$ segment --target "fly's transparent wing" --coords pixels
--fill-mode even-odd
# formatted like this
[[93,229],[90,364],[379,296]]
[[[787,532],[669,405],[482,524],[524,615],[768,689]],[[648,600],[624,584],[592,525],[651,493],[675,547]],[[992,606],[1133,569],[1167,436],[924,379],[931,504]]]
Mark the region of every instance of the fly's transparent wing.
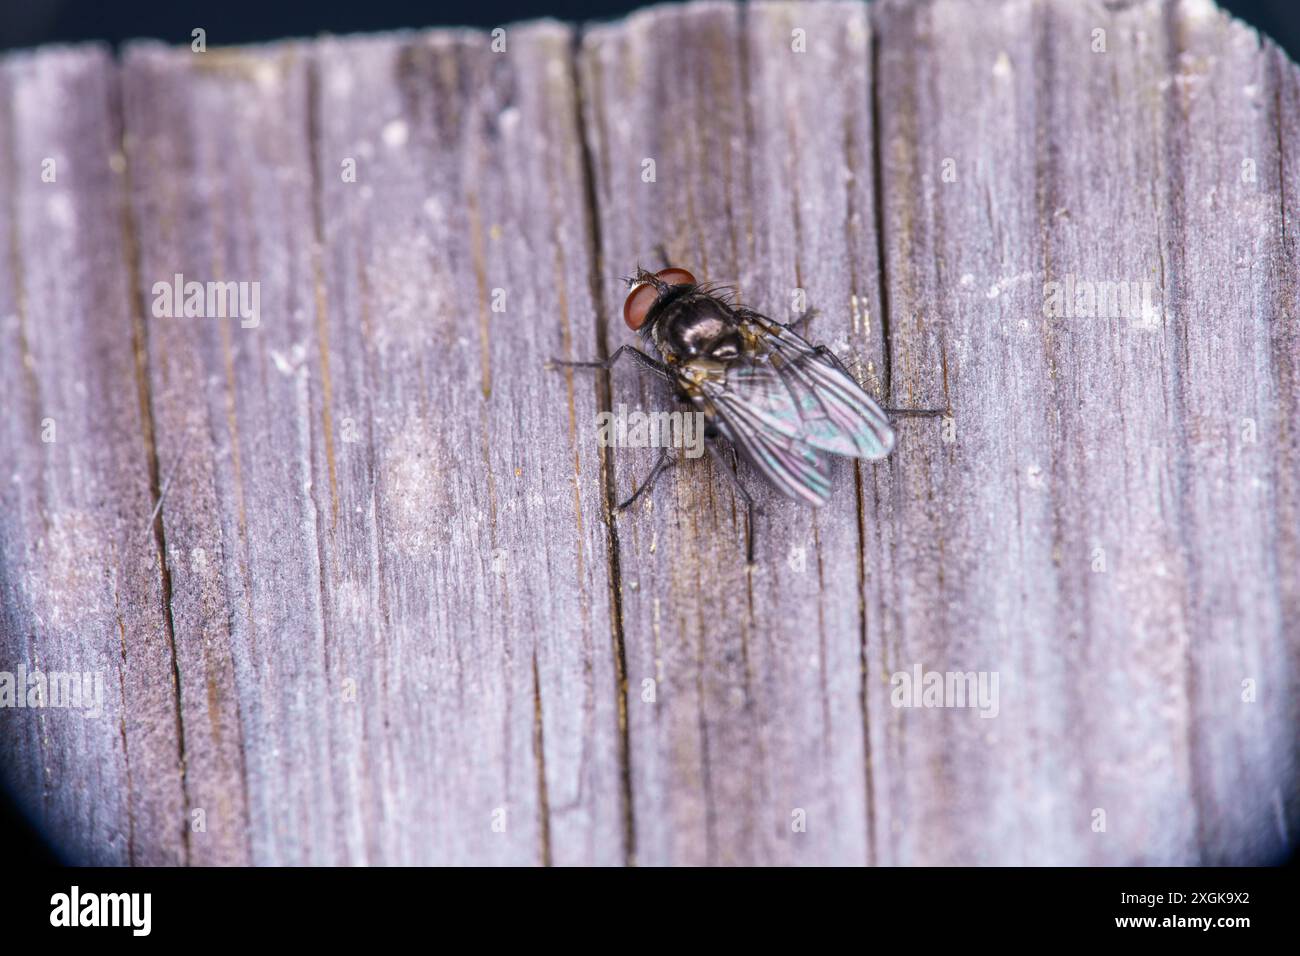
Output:
[[806,440],[804,425],[796,399],[783,377],[772,366],[739,363],[729,368],[724,382],[706,381],[700,385],[701,399],[713,409],[721,432],[774,487],[789,497],[819,506],[829,500],[831,489],[828,459]]
[[793,396],[803,425],[805,441],[813,447],[833,454],[872,460],[886,457],[894,446],[894,435],[886,415],[830,351],[813,345],[792,330],[749,310],[740,310],[742,319],[757,338],[767,346],[773,366]]

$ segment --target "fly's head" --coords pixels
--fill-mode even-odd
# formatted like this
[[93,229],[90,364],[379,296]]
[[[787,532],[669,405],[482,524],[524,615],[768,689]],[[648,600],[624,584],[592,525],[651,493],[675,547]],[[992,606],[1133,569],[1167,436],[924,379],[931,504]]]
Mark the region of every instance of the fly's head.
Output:
[[700,359],[728,362],[740,356],[743,344],[740,330],[731,310],[725,302],[701,288],[689,271],[679,268],[667,268],[653,274],[641,269],[628,280],[629,290],[624,306],[624,319],[629,328],[651,341],[670,366]]

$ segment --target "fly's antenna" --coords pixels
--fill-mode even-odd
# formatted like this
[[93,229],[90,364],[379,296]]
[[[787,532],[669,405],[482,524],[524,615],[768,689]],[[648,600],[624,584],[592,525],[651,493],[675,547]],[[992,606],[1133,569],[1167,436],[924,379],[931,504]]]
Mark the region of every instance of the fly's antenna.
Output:
[[621,281],[630,289],[634,286],[640,284],[650,284],[660,291],[666,288],[666,284],[658,278],[656,274],[645,269],[638,264],[635,273],[631,276],[625,276],[621,277]]

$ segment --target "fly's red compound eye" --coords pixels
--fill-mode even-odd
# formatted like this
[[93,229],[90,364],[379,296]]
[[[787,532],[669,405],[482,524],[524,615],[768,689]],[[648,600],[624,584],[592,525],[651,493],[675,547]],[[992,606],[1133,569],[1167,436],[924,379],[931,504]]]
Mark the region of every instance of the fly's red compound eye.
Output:
[[624,309],[624,317],[626,325],[633,331],[639,330],[645,322],[649,311],[658,297],[657,289],[648,282],[639,284],[632,289],[625,300]]
[[[658,291],[654,285],[647,282],[636,286],[629,292],[624,305],[624,317],[626,325],[633,331],[639,330],[644,324],[650,310],[658,296]],[[696,279],[688,270],[673,267],[660,270],[655,277],[669,285],[696,285]]]
[[673,267],[664,269],[657,273],[657,278],[670,285],[679,285],[683,284],[692,285],[696,285],[696,280],[692,273],[685,269]]

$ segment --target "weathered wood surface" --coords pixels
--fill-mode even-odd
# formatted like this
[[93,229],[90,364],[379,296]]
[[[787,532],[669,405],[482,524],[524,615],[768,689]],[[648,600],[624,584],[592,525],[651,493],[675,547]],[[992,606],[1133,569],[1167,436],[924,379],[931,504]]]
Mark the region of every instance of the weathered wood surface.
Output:
[[[18,54],[0,61],[0,344],[0,668],[102,673],[104,717],[57,709],[0,709],[3,781],[69,858],[100,863],[312,863],[797,864],[1270,862],[1294,844],[1300,817],[1300,393],[1296,251],[1300,80],[1276,47],[1205,3],[891,2],[686,5],[579,30],[550,22],[507,28],[504,53],[477,31],[435,31],[208,52],[135,44],[117,62],[97,47]],[[833,502],[816,512],[777,498],[741,468],[765,509],[752,530],[729,483],[708,458],[680,465],[631,513],[611,515],[656,453],[597,447],[596,412],[666,402],[666,389],[624,367],[606,377],[545,370],[546,358],[602,355],[633,339],[618,320],[623,276],[661,244],[679,261],[782,319],[800,288],[821,312],[812,326],[890,406],[952,408],[950,423],[903,419],[891,459],[839,468]],[[261,320],[154,317],[152,285],[173,277],[260,282]],[[890,675],[915,669],[997,673],[999,714],[892,706]],[[1151,282],[1153,309],[1133,318],[1045,317],[1045,282]],[[757,563],[746,569],[743,544],[757,530]]]

